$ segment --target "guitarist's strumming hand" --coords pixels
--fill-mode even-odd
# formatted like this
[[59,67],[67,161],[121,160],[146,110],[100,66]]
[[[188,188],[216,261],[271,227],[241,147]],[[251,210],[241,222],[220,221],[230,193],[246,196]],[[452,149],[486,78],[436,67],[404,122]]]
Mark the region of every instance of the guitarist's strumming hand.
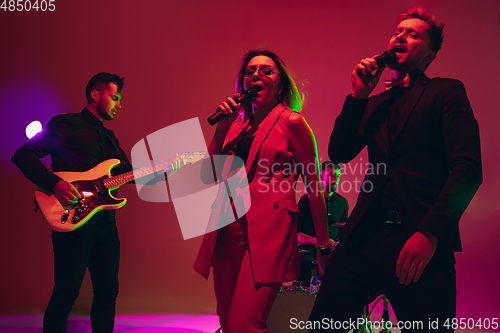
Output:
[[59,201],[63,206],[68,205],[73,205],[77,203],[81,196],[77,189],[70,183],[61,179],[56,185],[53,190],[54,195]]

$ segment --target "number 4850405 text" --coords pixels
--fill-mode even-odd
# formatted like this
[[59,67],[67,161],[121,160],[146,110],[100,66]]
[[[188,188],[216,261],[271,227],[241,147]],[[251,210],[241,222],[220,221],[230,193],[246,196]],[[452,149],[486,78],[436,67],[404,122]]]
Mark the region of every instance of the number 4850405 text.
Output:
[[0,5],[0,9],[6,11],[20,11],[18,12],[25,11],[27,12],[32,11],[43,11],[41,12],[50,11],[55,11],[55,0],[3,0],[2,4]]

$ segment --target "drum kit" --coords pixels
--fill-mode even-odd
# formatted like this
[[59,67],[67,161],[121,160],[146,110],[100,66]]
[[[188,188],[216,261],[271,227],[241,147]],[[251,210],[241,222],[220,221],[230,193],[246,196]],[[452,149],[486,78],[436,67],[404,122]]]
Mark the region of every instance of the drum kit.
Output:
[[[297,332],[296,326],[294,330],[292,323],[292,318],[294,323],[304,322],[308,321],[309,315],[311,312],[321,284],[321,279],[322,275],[319,270],[318,264],[314,260],[313,265],[311,281],[309,287],[303,286],[301,281],[284,282],[279,293],[274,302],[267,321],[267,333],[276,333]],[[384,308],[382,317],[385,322],[389,322],[388,300],[383,294],[373,303],[371,311],[366,305],[363,312],[364,323],[370,322],[370,316],[378,303],[383,300]],[[349,331],[349,333],[374,333],[373,329],[365,324],[357,332]],[[385,328],[379,333],[391,333],[391,328]],[[339,227],[343,227],[345,223],[337,223]],[[220,327],[215,333],[223,333]]]
[[291,328],[291,323],[292,319],[298,322],[306,322],[312,309],[321,283],[320,276],[313,272],[313,276],[311,279],[311,283],[310,287],[304,287],[300,281],[296,281],[284,283],[276,299],[273,304],[267,323],[267,333],[275,333],[294,332],[298,331]]

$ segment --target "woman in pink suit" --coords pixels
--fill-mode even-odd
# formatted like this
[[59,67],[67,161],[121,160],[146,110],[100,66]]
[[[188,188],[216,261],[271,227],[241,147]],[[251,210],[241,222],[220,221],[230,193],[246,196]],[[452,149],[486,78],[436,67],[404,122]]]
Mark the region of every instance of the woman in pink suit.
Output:
[[[208,149],[211,156],[218,155],[233,155],[242,159],[245,163],[251,206],[243,217],[225,227],[205,235],[195,266],[196,270],[207,279],[212,265],[214,277],[214,286],[217,302],[217,313],[224,333],[265,332],[267,316],[283,282],[296,279],[298,264],[297,227],[295,216],[298,211],[295,199],[295,186],[299,172],[307,188],[316,230],[320,267],[326,262],[330,249],[327,227],[327,215],[323,195],[320,189],[317,154],[314,136],[306,121],[298,112],[301,108],[301,99],[295,84],[281,59],[271,51],[250,51],[243,58],[237,81],[236,93],[217,106],[216,110],[228,115],[218,123],[212,142]],[[221,218],[221,212],[242,203],[239,195],[222,203],[220,196],[214,205],[210,223]],[[242,105],[234,101],[246,89],[255,89],[258,96],[250,103]],[[223,167],[215,171],[224,179],[228,179],[223,170],[236,172],[233,163],[229,157]]]

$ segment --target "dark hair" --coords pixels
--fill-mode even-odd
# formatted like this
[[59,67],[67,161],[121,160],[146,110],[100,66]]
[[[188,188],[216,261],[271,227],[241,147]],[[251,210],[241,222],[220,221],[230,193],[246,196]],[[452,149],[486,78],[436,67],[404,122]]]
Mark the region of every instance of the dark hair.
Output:
[[435,16],[429,11],[419,7],[413,6],[415,7],[410,8],[398,16],[396,24],[398,24],[405,20],[414,18],[422,20],[429,24],[431,29],[429,33],[430,41],[430,48],[437,53],[440,49],[444,38],[443,31],[444,27],[444,23],[437,24]]
[[[277,103],[282,103],[294,111],[300,111],[302,107],[302,102],[303,98],[299,92],[297,87],[291,75],[287,69],[283,60],[274,53],[268,50],[251,50],[245,54],[242,60],[241,65],[237,79],[235,90],[236,93],[241,93],[245,90],[244,85],[245,72],[249,62],[253,57],[261,55],[266,56],[273,60],[278,68],[278,73],[280,77],[283,90]],[[248,117],[251,110],[251,105],[245,105],[244,109],[245,115],[243,116]]]
[[337,164],[330,161],[324,161],[320,166],[320,172],[322,172],[328,168],[334,168],[336,170],[340,170],[340,166]]
[[124,84],[124,79],[115,74],[105,73],[107,72],[102,72],[93,76],[88,83],[85,90],[86,98],[89,104],[93,102],[93,100],[90,93],[94,90],[101,92],[112,82],[118,86],[118,91],[121,92]]

